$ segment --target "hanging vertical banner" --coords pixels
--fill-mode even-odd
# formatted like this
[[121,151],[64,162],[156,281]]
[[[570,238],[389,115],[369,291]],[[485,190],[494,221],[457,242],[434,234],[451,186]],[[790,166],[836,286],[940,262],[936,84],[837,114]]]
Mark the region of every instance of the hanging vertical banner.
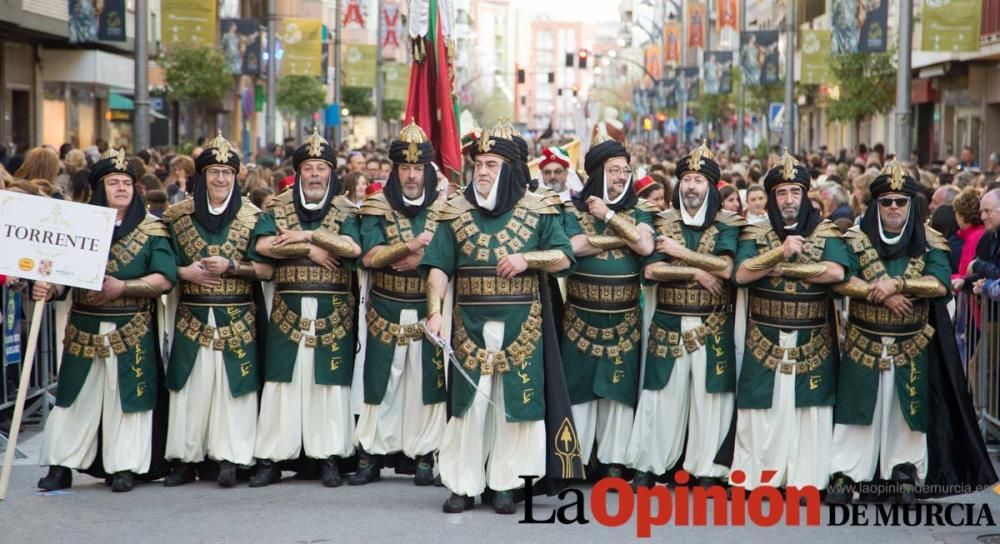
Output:
[[734,30],[739,30],[739,5],[738,0],[716,0],[717,8],[717,29],[720,31],[725,28],[730,28]]
[[217,47],[217,0],[161,0],[161,35],[163,43],[167,47],[174,44],[180,44],[194,46]]
[[384,7],[382,14],[382,33],[379,39],[382,46],[383,58],[389,57],[390,58],[394,57],[395,50],[401,46],[401,40],[403,36],[403,19],[398,4],[391,3],[387,3]]
[[247,19],[220,19],[220,26],[222,30],[221,47],[233,75],[246,75],[255,76],[261,74],[261,20],[249,18]]
[[297,75],[312,76],[318,77],[322,75],[322,22],[314,19],[290,18],[284,18],[279,21],[278,37],[281,42],[283,52],[280,69],[281,76]]
[[920,50],[927,51],[971,52],[979,51],[982,7],[982,0],[922,0],[922,37]]
[[69,14],[68,21],[68,39],[70,43],[81,43],[97,41],[98,27],[98,11],[93,0],[69,0],[68,5]]
[[662,68],[661,53],[660,48],[655,45],[649,45],[644,48],[643,52],[645,72],[646,77],[649,77],[654,80],[659,79],[661,75]]
[[410,65],[407,63],[388,62],[383,64],[384,82],[384,99],[405,101],[407,95],[408,89],[410,70]]
[[695,101],[699,98],[700,90],[699,71],[698,67],[677,68],[677,83],[678,93],[682,100]]
[[688,20],[688,46],[696,48],[704,48],[705,42],[705,4],[697,2],[689,2],[687,6]]
[[704,54],[702,82],[703,80],[703,90],[706,95],[727,94],[732,93],[732,76],[733,54],[731,51],[706,51]]
[[870,2],[858,2],[858,0],[831,0],[832,50],[834,54],[862,52],[872,53],[885,51],[887,47],[888,31],[888,3],[884,1]]
[[[348,0],[347,5],[344,11],[342,22],[343,27],[345,31],[351,29],[363,29],[367,28],[367,14],[362,3],[357,0]],[[365,9],[368,5],[364,5]]]
[[779,67],[779,54],[778,49],[779,31],[754,31],[740,33],[740,65],[743,77],[742,82],[746,85],[771,85],[780,82]]
[[784,21],[784,16],[789,8],[789,0],[743,0],[745,12],[741,14],[744,17],[745,27],[750,30],[758,30],[775,29],[780,28]]
[[103,41],[113,41],[122,42],[126,41],[125,16],[125,0],[104,0],[98,19],[98,29],[97,39]]
[[800,82],[804,84],[819,85],[830,83],[833,77],[830,61],[832,34],[831,30],[803,30],[801,48],[801,67]]
[[373,88],[375,84],[376,64],[376,46],[367,44],[350,44],[345,47],[344,54],[344,86]]
[[674,62],[675,63],[680,61],[680,46],[681,40],[680,23],[668,21],[664,23],[663,27],[664,39],[663,41],[665,50],[664,55],[664,61],[668,63]]

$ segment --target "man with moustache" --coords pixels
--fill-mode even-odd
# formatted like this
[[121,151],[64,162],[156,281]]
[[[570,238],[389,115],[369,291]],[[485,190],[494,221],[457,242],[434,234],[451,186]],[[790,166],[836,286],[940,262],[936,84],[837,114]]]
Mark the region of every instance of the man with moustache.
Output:
[[564,335],[561,348],[574,419],[580,438],[583,459],[589,462],[596,442],[596,460],[607,467],[608,477],[624,476],[626,457],[638,393],[641,345],[639,296],[641,260],[653,251],[652,208],[634,194],[629,152],[620,142],[598,135],[584,158],[588,180],[582,191],[564,205],[564,225],[577,259],[577,266],[567,280],[567,302],[563,322]]
[[[449,200],[438,215],[440,223],[418,269],[428,279],[426,334],[437,341],[440,337],[444,312],[452,315],[451,340],[454,371],[449,386],[450,415],[440,447],[439,466],[442,483],[453,492],[442,508],[447,513],[460,513],[473,507],[474,499],[489,487],[494,492],[493,507],[498,514],[514,514],[514,491],[522,487],[524,476],[575,477],[583,473],[571,418],[568,413],[557,422],[550,419],[554,406],[553,395],[560,390],[565,397],[558,357],[549,359],[545,344],[555,341],[551,323],[542,322],[545,313],[544,276],[538,272],[558,273],[573,265],[572,248],[562,228],[558,200],[527,192],[519,151],[509,127],[501,124],[483,133],[472,152],[475,162],[474,179],[463,192]],[[455,312],[442,308],[449,280],[455,282]],[[547,457],[547,444],[556,449]]]
[[425,337],[420,323],[426,316],[426,283],[415,271],[438,226],[437,217],[443,201],[438,199],[436,172],[431,163],[434,156],[433,146],[419,126],[411,121],[390,144],[389,155],[394,164],[383,191],[366,199],[360,211],[364,266],[372,271],[370,306],[367,310],[368,336],[363,374],[364,402],[355,435],[355,443],[361,450],[358,471],[347,480],[352,485],[362,485],[379,480],[380,456],[398,452],[416,460],[414,485],[425,486],[433,484],[434,453],[439,447],[445,424],[445,360],[442,352]]
[[256,237],[253,233],[260,211],[241,195],[235,181],[241,162],[236,148],[220,134],[209,143],[196,160],[197,178],[192,197],[169,208],[163,217],[169,228],[177,257],[177,273],[180,278],[180,295],[166,380],[170,395],[166,458],[176,462],[164,482],[169,488],[195,481],[195,464],[208,459],[220,462],[217,483],[223,487],[234,487],[237,482],[236,466],[249,466],[253,461],[259,381],[256,344],[254,340],[256,308],[252,298],[254,281],[270,278],[272,269],[255,250]]
[[844,235],[850,249],[851,279],[834,290],[850,298],[846,339],[838,377],[834,422],[832,466],[833,479],[827,501],[842,504],[852,502],[856,484],[880,478],[891,483],[895,500],[908,505],[916,500],[919,483],[987,485],[996,480],[977,425],[961,366],[947,361],[960,361],[947,308],[950,273],[947,242],[941,234],[926,226],[923,214],[914,201],[921,188],[900,163],[892,162],[883,169],[870,188],[874,203],[866,212],[860,225],[851,229]]
[[[736,283],[749,286],[747,333],[743,364],[738,382],[737,419],[732,471],[741,470],[746,480],[729,482],[752,489],[762,485],[826,488],[829,478],[835,385],[836,322],[830,298],[831,285],[847,279],[849,256],[835,224],[822,218],[807,196],[810,185],[809,172],[786,152],[765,176],[769,222],[747,226],[741,234],[736,259]],[[774,475],[765,482],[760,478],[769,470]]]
[[[134,189],[138,176],[134,164],[126,159],[124,151],[109,149],[91,169],[89,179],[93,192],[90,204],[116,209],[116,220],[103,288],[98,291],[74,290],[56,396],[56,404],[47,420],[40,464],[49,466],[49,473],[37,483],[43,491],[70,488],[72,481],[71,469],[88,470],[94,465],[99,449],[104,472],[111,475],[113,492],[131,492],[135,477],[147,474],[163,452],[153,452],[154,412],[162,384],[162,372],[157,349],[154,312],[155,300],[177,280],[176,259],[165,224],[145,213],[145,205]],[[34,300],[50,300],[65,288],[37,281],[32,288]]]
[[733,335],[733,291],[730,281],[740,228],[746,224],[738,215],[721,209],[721,200],[717,187],[720,171],[711,151],[703,145],[677,163],[677,174],[680,179],[673,198],[673,208],[659,214],[655,221],[658,236],[656,251],[647,261],[643,277],[656,285],[656,309],[650,324],[643,385],[629,449],[629,465],[636,469],[635,486],[652,486],[655,478],[673,467],[684,453],[683,469],[707,486],[724,483],[729,468],[714,461],[730,426],[736,387],[735,349]]
[[355,359],[353,326],[354,298],[351,292],[352,269],[349,262],[360,255],[358,227],[352,204],[342,195],[335,171],[337,157],[328,142],[315,132],[294,153],[295,182],[291,189],[276,198],[271,212],[262,216],[255,230],[257,252],[274,260],[275,295],[268,327],[263,392],[254,451],[258,464],[249,486],[262,487],[281,480],[280,461],[297,459],[304,450],[306,458],[320,460],[322,485],[336,488],[344,483],[337,462],[353,453],[354,420],[350,404],[350,389]]

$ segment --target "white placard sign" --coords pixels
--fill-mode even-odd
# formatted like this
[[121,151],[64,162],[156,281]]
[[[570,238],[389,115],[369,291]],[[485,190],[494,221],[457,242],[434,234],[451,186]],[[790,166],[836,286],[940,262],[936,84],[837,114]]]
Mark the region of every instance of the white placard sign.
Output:
[[116,218],[115,209],[7,191],[0,191],[0,273],[16,277],[94,290],[101,290]]

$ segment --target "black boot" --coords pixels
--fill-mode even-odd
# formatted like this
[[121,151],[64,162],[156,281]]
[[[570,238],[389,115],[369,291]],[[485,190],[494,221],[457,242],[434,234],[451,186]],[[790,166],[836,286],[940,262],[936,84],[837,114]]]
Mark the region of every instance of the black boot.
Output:
[[655,486],[655,480],[653,474],[645,471],[636,471],[632,483],[633,491],[637,491],[640,487],[651,488]]
[[51,465],[46,476],[40,479],[37,484],[38,488],[44,491],[51,491],[70,488],[72,484],[72,470],[66,467],[55,465]]
[[335,455],[321,461],[321,477],[322,485],[326,487],[340,487],[343,483],[343,478],[340,473],[338,465],[339,458]]
[[251,477],[249,481],[249,487],[253,488],[260,487],[264,487],[281,480],[281,472],[274,461],[266,459],[258,459],[256,471]]
[[229,488],[235,487],[237,484],[237,467],[233,462],[222,460],[219,464],[219,472],[217,482],[220,487]]
[[513,492],[508,490],[509,491],[497,491],[493,498],[493,508],[496,513],[505,515],[514,514],[516,511],[516,507],[513,498]]
[[348,484],[352,486],[363,485],[380,480],[380,464],[377,458],[363,450],[359,450],[359,456],[358,467],[355,473],[348,477]]
[[443,505],[443,511],[446,513],[461,513],[467,510],[471,510],[474,506],[474,498],[452,493]]
[[917,474],[916,467],[910,463],[905,463],[894,466],[892,470],[891,479],[896,488],[896,502],[903,505],[913,504],[916,500],[916,484]]
[[855,482],[850,478],[840,472],[833,475],[833,480],[828,487],[825,502],[828,504],[834,504],[841,505],[852,504],[855,487]]
[[167,487],[172,487],[184,485],[195,481],[195,469],[193,465],[188,463],[177,463],[164,480],[164,485]]
[[112,480],[112,491],[118,493],[131,491],[134,486],[134,473],[130,471],[122,471],[114,473]]
[[433,453],[428,453],[418,458],[417,465],[415,470],[414,485],[419,486],[429,486],[434,484],[435,480],[433,469],[434,465],[434,458]]

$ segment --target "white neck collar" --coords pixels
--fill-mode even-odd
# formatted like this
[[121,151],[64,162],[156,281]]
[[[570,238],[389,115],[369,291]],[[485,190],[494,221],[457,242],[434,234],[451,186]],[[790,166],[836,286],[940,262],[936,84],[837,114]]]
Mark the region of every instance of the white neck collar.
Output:
[[405,194],[402,194],[402,198],[405,205],[412,206],[418,206],[423,204],[425,200],[426,194],[426,187],[417,199],[411,200],[406,197]]
[[208,202],[208,209],[211,215],[215,215],[217,216],[223,214],[227,207],[235,191],[232,189],[229,195],[220,207],[216,208],[212,206],[210,198],[206,193],[206,198]]
[[621,193],[615,199],[610,199],[608,193],[607,171],[605,170],[604,174],[603,197],[604,204],[611,205],[616,204],[622,200],[626,194],[632,182],[632,175],[629,176]]
[[301,179],[300,177],[298,190],[300,194],[300,201],[304,209],[311,211],[320,210],[325,204],[330,192],[330,185],[328,184],[323,197],[318,203],[308,203],[305,197]]
[[484,199],[479,192],[474,186],[473,191],[476,198],[477,204],[480,208],[491,211],[495,209],[497,203],[498,189],[501,170],[498,173],[488,196]]
[[909,220],[909,215],[899,234],[891,237],[887,235],[883,228],[881,217],[880,213],[878,216],[878,221],[879,235],[881,240],[885,243],[889,245],[894,245],[900,242]]
[[681,214],[684,224],[688,226],[702,226],[705,222],[707,211],[707,204],[708,196],[707,193],[701,205],[695,215],[690,215],[686,207],[683,203],[683,199],[681,199]]

